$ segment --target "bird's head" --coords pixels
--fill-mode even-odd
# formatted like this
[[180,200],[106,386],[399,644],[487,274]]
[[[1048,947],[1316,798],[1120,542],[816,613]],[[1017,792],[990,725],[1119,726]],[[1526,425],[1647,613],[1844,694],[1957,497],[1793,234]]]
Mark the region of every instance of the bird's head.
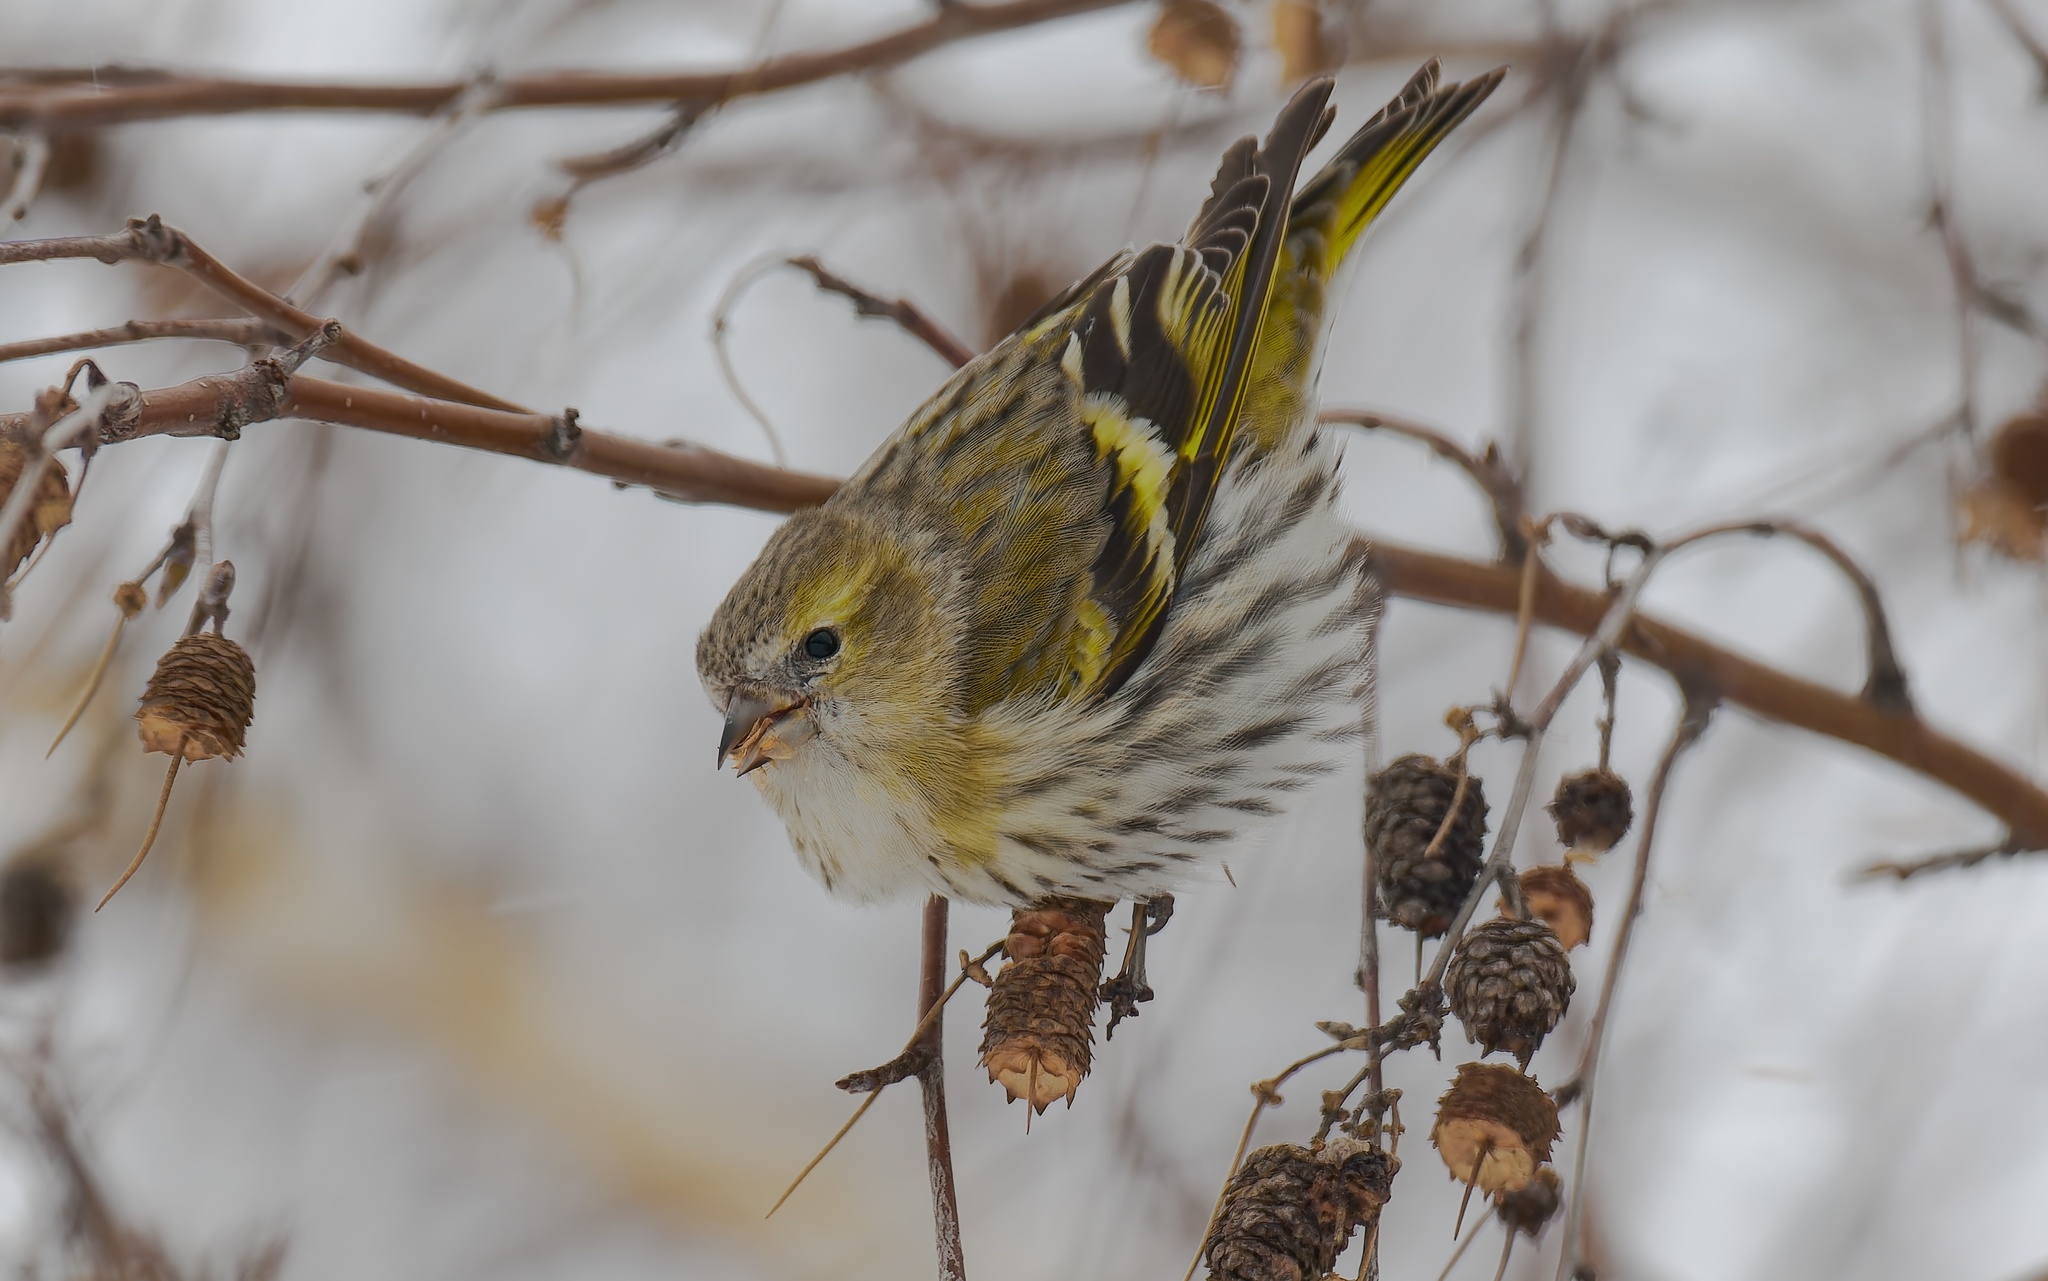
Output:
[[721,603],[698,642],[696,662],[705,691],[725,719],[718,750],[719,764],[733,763],[743,776],[771,761],[788,761],[817,738],[836,739],[840,752],[858,757],[861,741],[906,732],[949,703],[944,659],[947,635],[934,568],[944,562],[943,552],[908,544],[902,536],[846,510],[826,507],[799,513],[783,524]]

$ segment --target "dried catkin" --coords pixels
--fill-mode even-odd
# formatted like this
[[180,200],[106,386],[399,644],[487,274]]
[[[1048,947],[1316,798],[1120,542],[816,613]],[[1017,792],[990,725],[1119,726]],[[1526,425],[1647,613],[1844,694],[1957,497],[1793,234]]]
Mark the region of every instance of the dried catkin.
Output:
[[255,677],[252,659],[236,642],[215,633],[196,633],[179,638],[161,658],[135,715],[143,743],[149,751],[183,755],[187,761],[239,756],[254,711]]
[[[38,481],[35,495],[21,521],[12,531],[4,549],[0,549],[0,578],[8,577],[28,559],[42,541],[71,521],[71,496],[66,471],[58,459],[50,457]],[[19,443],[0,440],[0,507],[11,496],[28,464],[29,454]]]
[[1213,1281],[1322,1281],[1358,1228],[1375,1222],[1389,1197],[1399,1161],[1359,1139],[1335,1139],[1319,1151],[1292,1144],[1271,1145],[1253,1152],[1227,1183],[1222,1204],[1203,1250]]
[[980,1060],[994,1082],[1002,1084],[1011,1100],[1022,1099],[1040,1115],[1056,1099],[1065,1098],[1069,1105],[1091,1066],[1095,1007],[1106,947],[1106,903],[1062,898],[1015,912],[1004,950],[1007,960],[994,979],[987,1006]]
[[1460,1064],[1453,1084],[1440,1099],[1431,1137],[1453,1180],[1474,1184],[1485,1194],[1524,1189],[1540,1166],[1547,1162],[1558,1132],[1556,1105],[1536,1081],[1507,1065]]
[[1459,789],[1459,771],[1429,757],[1413,753],[1396,760],[1369,780],[1364,822],[1365,838],[1374,853],[1381,909],[1386,918],[1427,938],[1442,936],[1463,903],[1483,866],[1487,811],[1480,779],[1469,776],[1456,816],[1438,842],[1437,838]]
[[1515,1055],[1524,1067],[1567,1010],[1576,983],[1564,949],[1548,924],[1540,920],[1523,921],[1504,916],[1475,924],[1463,937],[1444,977],[1448,1005],[1473,1041],[1487,1054],[1502,1050]]

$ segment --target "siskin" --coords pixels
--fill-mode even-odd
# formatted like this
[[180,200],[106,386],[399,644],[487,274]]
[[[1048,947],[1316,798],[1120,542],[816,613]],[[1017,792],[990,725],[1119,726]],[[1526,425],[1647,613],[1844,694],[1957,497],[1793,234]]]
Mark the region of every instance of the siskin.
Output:
[[955,375],[824,504],[785,522],[719,607],[697,645],[697,671],[725,723],[718,756],[752,777],[785,824],[799,859],[833,894],[869,902],[929,892],[1017,907],[1052,896],[1152,898],[1214,866],[1356,748],[1371,684],[1377,588],[1336,506],[1338,451],[1311,411],[1329,279],[1363,231],[1432,149],[1494,89],[1504,72],[1441,87],[1433,61],[1296,193],[1298,167],[1331,122],[1329,80],[1311,82],[1286,105],[1263,145],[1248,136],[1226,152],[1209,196],[1181,243],[1119,253]]

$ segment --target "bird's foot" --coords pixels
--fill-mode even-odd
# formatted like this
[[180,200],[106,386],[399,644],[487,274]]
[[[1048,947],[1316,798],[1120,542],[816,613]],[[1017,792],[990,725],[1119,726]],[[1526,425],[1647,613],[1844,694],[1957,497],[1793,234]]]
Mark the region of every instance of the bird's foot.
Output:
[[1105,1040],[1112,1038],[1115,1027],[1124,1017],[1137,1017],[1139,1004],[1153,1000],[1154,994],[1146,979],[1146,954],[1148,937],[1162,930],[1172,916],[1175,901],[1170,894],[1162,894],[1147,900],[1134,900],[1126,953],[1118,976],[1099,987],[1099,1000],[1110,1007],[1110,1017],[1105,1032]]

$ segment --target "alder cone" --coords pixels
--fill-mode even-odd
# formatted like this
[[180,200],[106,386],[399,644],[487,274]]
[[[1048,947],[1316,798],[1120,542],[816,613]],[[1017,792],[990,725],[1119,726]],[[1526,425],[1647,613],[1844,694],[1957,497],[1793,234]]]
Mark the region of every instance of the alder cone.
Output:
[[1548,808],[1556,823],[1558,839],[1567,849],[1597,855],[1612,849],[1627,834],[1633,818],[1631,789],[1623,778],[1605,769],[1591,769],[1562,779]]
[[1999,426],[1986,451],[1988,475],[1963,496],[1963,540],[1985,543],[2014,559],[2038,562],[2048,558],[2048,413],[2035,412],[2019,414]]
[[1576,983],[1564,950],[1550,926],[1541,921],[1500,917],[1475,924],[1461,940],[1444,978],[1449,1007],[1469,1036],[1487,1054],[1503,1050],[1515,1055],[1524,1067],[1567,1010]]
[[160,659],[135,716],[142,741],[148,751],[182,755],[188,761],[239,756],[243,748],[245,732],[253,717],[255,675],[252,660],[239,644],[216,633],[196,633],[181,637]]
[[1040,1115],[1054,1100],[1064,1097],[1069,1106],[1091,1067],[1094,1017],[1106,943],[1105,919],[1109,904],[1084,900],[1055,900],[1015,912],[1005,947],[1006,963],[992,981],[980,1058],[992,1081],[1003,1085],[1010,1100],[1024,1099]]
[[1556,1104],[1535,1080],[1506,1065],[1469,1063],[1460,1065],[1454,1083],[1440,1099],[1431,1138],[1454,1181],[1474,1184],[1487,1195],[1521,1191],[1548,1160],[1558,1132]]
[[[14,529],[4,548],[0,548],[0,579],[9,576],[26,561],[42,541],[71,521],[71,496],[66,471],[59,460],[51,457],[39,480],[35,495],[22,520]],[[4,505],[20,481],[28,462],[28,454],[20,444],[0,440],[0,505]]]
[[1365,838],[1374,853],[1381,910],[1386,919],[1431,939],[1443,935],[1474,884],[1483,864],[1488,815],[1480,779],[1470,776],[1459,811],[1434,854],[1428,853],[1457,792],[1458,771],[1425,755],[1413,754],[1399,758],[1369,779],[1364,822]]
[[1219,1213],[1203,1249],[1213,1281],[1319,1281],[1329,1273],[1358,1226],[1374,1223],[1390,1195],[1399,1160],[1360,1141],[1339,1138],[1319,1151],[1293,1144],[1272,1145],[1253,1152],[1227,1183]]
[[1228,10],[1211,0],[1164,0],[1148,36],[1148,51],[1185,83],[1203,89],[1226,90],[1235,76],[1242,40],[1237,21]]
[[1560,944],[1567,952],[1588,942],[1594,919],[1594,901],[1590,890],[1569,866],[1551,865],[1526,869],[1519,877],[1524,900],[1531,914],[1550,926]]
[[1534,1239],[1559,1209],[1562,1199],[1560,1178],[1554,1166],[1544,1165],[1537,1169],[1527,1184],[1519,1190],[1496,1195],[1496,1212],[1510,1231],[1519,1231]]

